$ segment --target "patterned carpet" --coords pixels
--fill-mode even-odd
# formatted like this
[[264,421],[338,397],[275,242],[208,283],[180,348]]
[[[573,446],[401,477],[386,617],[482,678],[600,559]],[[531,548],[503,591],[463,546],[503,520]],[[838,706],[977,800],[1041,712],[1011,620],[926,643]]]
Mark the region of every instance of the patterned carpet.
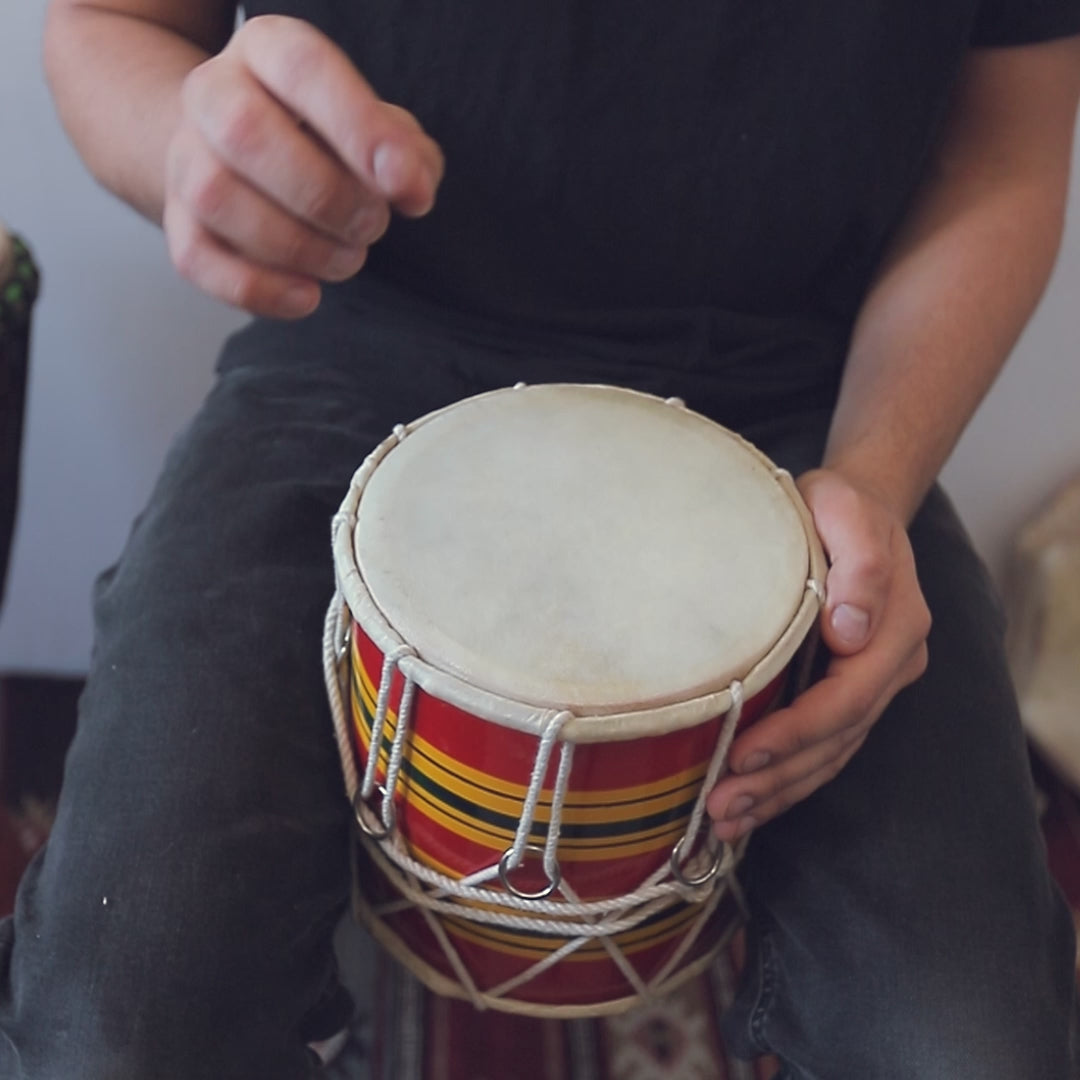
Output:
[[[517,1080],[771,1080],[776,1063],[764,1060],[748,1065],[728,1056],[717,1034],[715,1018],[733,993],[738,957],[729,949],[707,974],[667,999],[616,1018],[567,1022],[510,1018],[430,995],[354,926],[342,924],[337,941],[345,977],[359,1006],[349,1042],[327,1073],[330,1080],[490,1080],[512,1076]],[[35,723],[29,737],[8,725],[3,756],[7,810],[0,814],[0,915],[12,910],[18,877],[31,856],[46,840],[67,730],[43,740],[41,726]],[[1080,928],[1080,797],[1038,760],[1032,762],[1041,798],[1043,827],[1053,872],[1069,900]]]
[[516,1080],[770,1080],[776,1069],[771,1059],[746,1064],[728,1056],[717,1033],[715,1018],[734,994],[737,951],[724,953],[707,974],[658,1002],[612,1018],[568,1021],[546,1020],[475,1011],[469,1004],[434,996],[380,950],[354,924],[340,926],[337,945],[345,980],[358,1004],[357,1018],[347,1047],[328,1072],[331,1080]]

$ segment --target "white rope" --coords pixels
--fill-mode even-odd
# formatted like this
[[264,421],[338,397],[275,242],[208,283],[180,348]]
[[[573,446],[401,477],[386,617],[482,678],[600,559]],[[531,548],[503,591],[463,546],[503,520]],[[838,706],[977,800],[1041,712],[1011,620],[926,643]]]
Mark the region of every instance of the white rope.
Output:
[[652,992],[661,986],[678,966],[699,936],[719,904],[726,889],[721,884],[703,905],[691,928],[685,932],[677,948],[654,976],[649,985]]
[[[477,889],[461,890],[455,887],[457,883],[395,851],[392,864],[385,856],[382,847],[363,836],[363,841],[377,866],[403,895],[432,910],[476,922],[539,933],[594,937],[625,932],[678,899],[685,899],[685,888],[672,881],[637,890],[628,895],[577,904],[560,901],[520,899],[507,892]],[[459,899],[434,899],[430,893],[412,887],[398,871],[397,863],[406,863],[408,872],[423,881],[433,884]],[[514,911],[532,911],[533,916],[515,915]],[[593,922],[570,921],[575,916],[579,919],[597,919]],[[698,898],[699,902],[706,898],[711,889]]]
[[570,955],[589,939],[583,937],[570,940],[533,965],[487,991],[489,997],[503,997],[519,986],[534,979],[543,972]]
[[481,993],[441,923],[428,908],[421,908],[421,912],[429,928],[442,948],[471,1002],[476,1009],[481,1010],[486,1008]]
[[348,625],[345,615],[346,610],[340,591],[336,590],[326,616],[324,627],[323,652],[324,676],[327,687],[336,740],[342,765],[346,791],[350,802],[355,796],[358,785],[358,777],[342,695],[342,683],[348,676],[341,654],[345,644],[344,627]]
[[[361,789],[361,797],[365,800],[369,799],[374,789],[377,766],[380,755],[394,671],[400,659],[407,655],[414,655],[414,651],[409,645],[402,645],[385,654],[376,704],[376,709],[370,733],[368,757]],[[383,804],[390,802],[388,797]]]
[[[632,987],[640,997],[644,998],[648,997],[648,988],[636,970],[630,963],[624,952],[610,936],[604,936],[599,939],[606,952]],[[580,899],[569,884],[564,882],[561,886],[561,890],[571,903],[581,904]]]
[[383,824],[387,830],[393,829],[394,822],[392,806],[401,765],[415,687],[413,681],[406,677],[398,710],[396,727],[387,769],[385,788],[386,792],[381,809]]
[[[566,711],[551,715],[548,719],[540,739],[532,774],[522,810],[522,814],[515,837],[507,858],[507,865],[509,869],[517,868],[521,864],[532,828],[543,781],[554,745],[563,724],[573,716],[570,712]],[[555,829],[549,827],[549,838]],[[545,851],[545,867],[547,862],[547,856]]]
[[553,796],[548,831],[544,849],[543,866],[549,880],[555,880],[558,871],[557,862],[557,845],[561,830],[561,815],[573,759],[574,744],[564,741],[561,746],[560,759]]
[[[726,716],[704,780],[701,786],[682,840],[684,855],[689,856],[701,826],[707,797],[716,785],[726,764],[727,755],[742,713],[744,698],[742,683],[737,679],[730,684],[731,705]],[[713,837],[710,833],[710,850],[715,850],[711,845]]]

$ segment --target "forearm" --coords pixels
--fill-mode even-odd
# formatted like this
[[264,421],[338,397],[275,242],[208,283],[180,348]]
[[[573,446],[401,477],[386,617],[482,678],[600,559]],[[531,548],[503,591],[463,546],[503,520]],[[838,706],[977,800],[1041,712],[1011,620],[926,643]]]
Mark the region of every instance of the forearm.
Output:
[[180,114],[180,89],[186,74],[208,57],[213,46],[222,44],[220,30],[193,32],[189,35],[147,18],[91,5],[71,3],[52,5],[45,29],[45,68],[62,123],[95,178],[150,219],[160,223],[163,201],[166,150]]
[[[874,491],[905,520],[909,520],[996,376],[1032,312],[1049,277],[1061,232],[1058,217],[1038,184],[987,194],[941,227],[921,236],[889,266],[870,294],[856,324],[839,401],[830,433],[825,462]],[[922,210],[932,218],[937,197]]]
[[1008,137],[996,138],[986,116],[963,115],[949,132],[903,228],[896,237],[856,322],[840,396],[824,462],[874,494],[906,521],[910,519],[1011,350],[1045,287],[1059,246],[1068,184],[1069,137],[1075,108],[1066,95],[1053,131],[1037,145],[1015,145]]

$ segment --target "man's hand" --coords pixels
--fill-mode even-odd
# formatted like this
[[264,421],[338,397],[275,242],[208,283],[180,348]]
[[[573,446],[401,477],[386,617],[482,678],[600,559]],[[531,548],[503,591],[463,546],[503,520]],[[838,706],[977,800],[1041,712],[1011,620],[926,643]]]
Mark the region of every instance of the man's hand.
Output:
[[180,273],[210,295],[259,314],[287,318],[308,315],[319,303],[320,283],[345,280],[361,269],[370,245],[386,231],[392,208],[413,217],[430,210],[444,169],[441,151],[409,112],[380,100],[338,47],[305,21],[265,15],[243,25],[223,51],[192,70],[183,83],[181,121],[168,147],[163,223],[171,256]]
[[730,842],[781,813],[835,777],[861,745],[869,731],[896,693],[921,675],[926,666],[930,615],[919,587],[912,552],[902,519],[870,491],[858,488],[836,472],[824,468],[803,475],[798,482],[830,561],[821,623],[823,639],[833,655],[824,678],[801,694],[790,706],[777,711],[738,735],[729,754],[730,772],[708,797],[707,806],[717,837]]

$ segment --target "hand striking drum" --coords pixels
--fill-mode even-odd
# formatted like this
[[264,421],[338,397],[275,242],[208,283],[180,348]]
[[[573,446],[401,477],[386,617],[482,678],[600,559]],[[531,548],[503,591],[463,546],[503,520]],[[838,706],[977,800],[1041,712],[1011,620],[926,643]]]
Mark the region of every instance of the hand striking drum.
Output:
[[824,556],[791,478],[741,438],[674,401],[602,386],[544,385],[483,394],[399,427],[361,465],[332,527],[338,590],[326,618],[326,678],[348,790],[359,826],[356,910],[375,937],[434,990],[510,1011],[562,1017],[613,1012],[672,988],[704,968],[733,928],[740,897],[734,871],[742,850],[718,843],[707,826],[703,800],[722,772],[734,732],[775,706],[797,678],[795,658],[815,625],[823,594]]

